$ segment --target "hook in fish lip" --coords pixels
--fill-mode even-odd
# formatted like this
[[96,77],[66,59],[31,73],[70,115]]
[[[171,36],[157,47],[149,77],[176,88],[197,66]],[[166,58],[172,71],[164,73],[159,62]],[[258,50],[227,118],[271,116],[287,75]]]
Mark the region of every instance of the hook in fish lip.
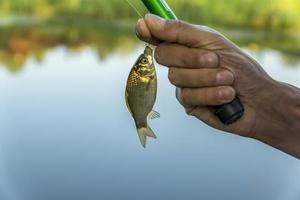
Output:
[[152,57],[153,53],[153,49],[149,46],[146,46],[145,51],[144,49],[144,54],[147,55],[151,55]]

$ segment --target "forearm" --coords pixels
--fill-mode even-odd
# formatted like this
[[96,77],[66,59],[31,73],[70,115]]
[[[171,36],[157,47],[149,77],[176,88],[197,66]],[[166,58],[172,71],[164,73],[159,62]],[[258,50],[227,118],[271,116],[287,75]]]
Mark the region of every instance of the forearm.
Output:
[[258,134],[255,135],[256,139],[257,139],[263,142],[281,150],[298,158],[300,158],[300,89],[297,88],[284,83],[277,82],[274,88],[274,96],[270,97],[273,98],[272,105],[268,105],[271,109],[263,111],[270,115],[266,115],[262,122],[263,126]]

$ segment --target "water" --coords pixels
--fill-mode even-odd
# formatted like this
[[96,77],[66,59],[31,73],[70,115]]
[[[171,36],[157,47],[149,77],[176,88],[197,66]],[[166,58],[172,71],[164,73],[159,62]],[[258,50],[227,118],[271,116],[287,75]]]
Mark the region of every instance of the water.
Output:
[[[296,200],[300,199],[300,164],[298,160],[257,141],[221,132],[208,127],[196,119],[186,116],[182,108],[174,97],[174,87],[170,85],[167,79],[167,69],[158,65],[158,76],[159,84],[158,97],[155,107],[161,114],[161,118],[150,122],[152,128],[158,136],[158,140],[149,140],[147,148],[143,149],[139,142],[133,122],[125,105],[124,96],[125,85],[128,73],[137,56],[142,52],[142,46],[127,41],[135,40],[125,37],[117,38],[115,43],[121,40],[124,48],[114,48],[107,51],[105,44],[110,43],[101,38],[97,47],[85,40],[79,44],[78,39],[80,34],[73,30],[73,36],[76,45],[47,41],[46,49],[37,47],[30,51],[23,46],[23,54],[19,52],[10,55],[10,51],[2,51],[9,58],[1,62],[0,77],[0,200],[47,200],[86,199],[90,200],[109,199],[198,199]],[[256,51],[245,49],[258,59],[269,73],[278,80],[285,81],[300,87],[300,60],[297,56],[292,59],[274,49],[266,48]],[[20,38],[28,36],[22,33]],[[30,38],[41,38],[35,35]],[[26,59],[21,57],[26,54]]]

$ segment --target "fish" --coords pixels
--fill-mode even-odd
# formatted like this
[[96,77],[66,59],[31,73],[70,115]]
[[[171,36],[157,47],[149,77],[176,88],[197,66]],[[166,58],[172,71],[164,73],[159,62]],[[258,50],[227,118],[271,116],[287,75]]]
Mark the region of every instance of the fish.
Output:
[[157,79],[156,70],[154,64],[153,54],[153,50],[150,46],[146,46],[144,52],[140,55],[135,63],[132,68],[128,76],[125,94],[126,105],[134,120],[138,136],[143,147],[146,147],[146,143],[147,137],[150,137],[156,139],[156,136],[148,124],[147,120],[148,116],[151,120],[152,119],[160,117],[160,114],[156,111],[153,110],[154,105],[156,100],[157,92]]

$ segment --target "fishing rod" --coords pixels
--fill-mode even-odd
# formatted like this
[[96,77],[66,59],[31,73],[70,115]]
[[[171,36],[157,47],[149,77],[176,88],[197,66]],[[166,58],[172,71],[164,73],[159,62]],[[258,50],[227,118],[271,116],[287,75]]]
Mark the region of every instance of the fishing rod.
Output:
[[[215,113],[222,123],[227,125],[235,122],[243,116],[244,112],[244,108],[239,98],[235,96],[235,98],[232,102],[222,105],[218,106],[214,106],[215,110]],[[172,20],[176,20],[177,18],[176,16],[168,4],[163,0],[141,0],[146,7],[150,13],[157,15],[165,19]]]

